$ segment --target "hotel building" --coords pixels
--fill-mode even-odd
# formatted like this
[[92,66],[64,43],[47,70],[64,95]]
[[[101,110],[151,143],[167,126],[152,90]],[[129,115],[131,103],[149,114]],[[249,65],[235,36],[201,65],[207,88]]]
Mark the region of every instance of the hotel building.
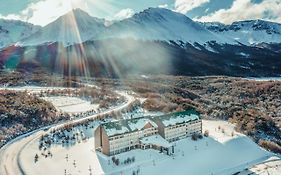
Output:
[[128,151],[132,149],[146,149],[150,148],[159,150],[169,155],[173,154],[174,148],[172,142],[181,139],[185,138],[194,134],[202,134],[202,123],[200,118],[199,113],[193,110],[189,110],[187,111],[158,116],[136,118],[111,122],[104,123],[99,126],[95,131],[95,146],[96,150],[100,151],[104,154],[109,156],[117,154]]

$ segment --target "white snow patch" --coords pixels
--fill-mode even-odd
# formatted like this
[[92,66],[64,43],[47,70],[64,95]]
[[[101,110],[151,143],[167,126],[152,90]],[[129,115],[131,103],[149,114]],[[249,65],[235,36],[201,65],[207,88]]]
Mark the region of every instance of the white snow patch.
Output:
[[247,78],[244,79],[248,80],[261,81],[281,81],[281,77],[251,77]]
[[49,87],[33,86],[17,86],[15,87],[0,87],[0,90],[4,90],[19,91],[26,91],[30,93],[39,93],[40,91],[55,90],[73,89],[75,88],[56,87]]
[[59,110],[63,112],[72,113],[76,113],[85,112],[93,110],[97,110],[99,106],[99,104],[91,104],[91,102],[77,97],[58,96],[54,96],[56,97],[43,97],[43,99],[50,102]]
[[146,75],[141,75],[142,78],[146,79],[150,78]]
[[[65,169],[67,174],[73,174],[77,175],[79,174],[84,175],[89,174],[89,168],[93,169],[94,174],[103,174],[103,171],[96,153],[94,149],[94,138],[90,138],[86,143],[80,143],[68,148],[66,148],[59,146],[52,147],[50,150],[54,157],[44,158],[40,155],[37,144],[30,145],[27,149],[22,152],[22,162],[24,169],[25,173],[31,175],[50,175],[48,174],[57,175],[61,175],[65,173]],[[38,162],[34,164],[34,157],[36,153],[40,156]],[[75,161],[75,166],[74,164]]]
[[240,55],[246,58],[249,58],[250,56],[251,55],[243,52],[241,52],[237,54]]
[[281,173],[281,161],[280,157],[274,156],[271,157],[263,162],[263,163],[256,165],[255,165],[249,169],[245,170],[238,174],[239,175],[247,175],[251,174],[266,175],[280,175]]

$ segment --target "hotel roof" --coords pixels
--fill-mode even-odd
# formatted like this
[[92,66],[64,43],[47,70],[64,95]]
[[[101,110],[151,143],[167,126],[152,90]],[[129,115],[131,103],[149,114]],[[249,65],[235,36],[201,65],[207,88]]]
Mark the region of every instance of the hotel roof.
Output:
[[165,127],[170,126],[178,124],[186,123],[192,121],[200,119],[200,114],[196,111],[193,109],[191,109],[186,111],[180,112],[172,113],[160,116],[156,116],[152,118],[157,119],[158,119],[162,122]]
[[191,121],[198,120],[200,117],[198,112],[192,109],[186,111],[167,114],[165,115],[149,117],[145,117],[129,119],[105,123],[101,124],[108,136],[113,136],[141,130],[145,127],[146,124],[150,123],[154,128],[158,127],[154,120],[160,120],[163,124],[165,127],[183,123],[186,123]]
[[112,122],[105,123],[101,125],[105,130],[108,136],[113,136],[126,133],[131,132],[142,130],[145,126],[145,125],[149,123],[155,128],[157,128],[158,127],[156,123],[152,121],[148,118],[140,117],[142,118],[135,118],[131,119],[123,120]]

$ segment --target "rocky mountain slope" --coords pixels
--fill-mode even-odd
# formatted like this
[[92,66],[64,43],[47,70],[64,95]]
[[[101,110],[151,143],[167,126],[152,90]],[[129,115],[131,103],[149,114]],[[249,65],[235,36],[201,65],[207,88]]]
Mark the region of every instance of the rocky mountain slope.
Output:
[[0,19],[0,48],[6,47],[12,45],[25,38],[30,36],[34,33],[40,29],[40,27],[25,22],[14,20],[8,20]]
[[246,20],[248,21],[243,21],[235,22],[230,25],[226,25],[219,23],[203,23],[204,26],[209,30],[223,37],[225,37],[233,39],[241,43],[248,45],[264,43],[281,43],[281,24],[260,20]]
[[24,69],[30,71],[35,67],[45,67],[52,71],[64,74],[100,76],[125,76],[132,73],[143,74],[165,74],[188,75],[218,75],[241,76],[281,76],[281,69],[281,43],[280,24],[258,20],[237,22],[230,25],[215,23],[196,23],[184,15],[163,8],[149,8],[126,19],[109,24],[108,21],[92,17],[87,13],[79,9],[73,10],[46,26],[40,29],[30,36],[19,41],[17,45],[4,48],[0,52],[0,68],[5,69]]

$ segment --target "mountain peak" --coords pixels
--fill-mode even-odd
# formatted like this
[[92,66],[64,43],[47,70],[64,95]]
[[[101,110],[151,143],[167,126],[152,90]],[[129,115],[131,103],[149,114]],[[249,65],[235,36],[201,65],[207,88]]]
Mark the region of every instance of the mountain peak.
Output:
[[233,42],[226,39],[222,39],[217,36],[206,29],[200,24],[193,21],[185,15],[172,11],[168,9],[160,8],[149,8],[145,10],[136,14],[130,18],[121,21],[112,25],[107,32],[106,36],[122,38],[133,38],[147,40],[160,40],[171,41],[169,40],[178,41],[182,41],[192,43],[196,42],[199,43],[205,43],[208,41],[217,41],[218,43]]
[[133,19],[140,22],[143,21],[152,21],[150,20],[157,21],[176,21],[178,20],[190,23],[193,23],[193,21],[185,15],[178,13],[168,9],[162,8],[154,8],[150,7],[150,8],[144,10],[140,12],[135,14],[132,18]]
[[75,8],[77,9],[73,9],[56,20],[41,29],[41,30],[30,37],[22,41],[25,45],[36,45],[42,43],[61,42],[65,45],[69,45],[75,43],[80,43],[85,41],[90,38],[98,36],[101,32],[105,30],[104,20],[90,16],[87,12],[79,8]]
[[[74,16],[76,18],[82,18],[87,17],[85,18],[92,17],[87,12],[79,8],[74,8],[76,9],[73,9],[68,12],[60,17],[61,18],[69,18]],[[93,16],[92,18],[94,18]]]
[[78,14],[89,15],[89,13],[85,11],[80,8],[74,8],[73,10],[72,8],[72,12],[75,14]]
[[163,8],[159,8],[151,7],[147,9],[146,9],[143,11],[137,14],[141,15],[148,14],[154,15],[169,16],[173,16],[184,17],[190,19],[185,15],[181,14],[168,9]]

